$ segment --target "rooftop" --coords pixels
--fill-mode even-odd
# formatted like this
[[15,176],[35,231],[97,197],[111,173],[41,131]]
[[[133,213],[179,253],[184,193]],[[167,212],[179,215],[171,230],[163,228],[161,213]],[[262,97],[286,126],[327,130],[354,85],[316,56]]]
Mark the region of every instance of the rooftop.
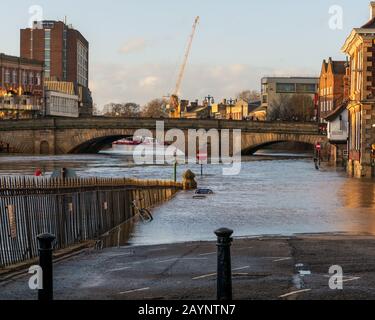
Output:
[[44,62],[43,62],[36,60],[14,56],[9,55],[2,53],[0,53],[0,63],[4,62],[2,61],[14,62],[18,63],[35,65],[44,67]]

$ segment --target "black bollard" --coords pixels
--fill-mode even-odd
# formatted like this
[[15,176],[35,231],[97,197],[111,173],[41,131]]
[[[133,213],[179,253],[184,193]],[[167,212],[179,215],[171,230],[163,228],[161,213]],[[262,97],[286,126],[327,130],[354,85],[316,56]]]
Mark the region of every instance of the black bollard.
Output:
[[54,235],[46,233],[41,235],[37,236],[39,243],[39,265],[42,269],[43,289],[38,290],[38,300],[43,301],[49,301],[53,300],[53,276],[52,253],[53,251],[52,244],[55,239]]
[[230,248],[232,240],[231,236],[234,231],[226,228],[222,228],[215,231],[215,233],[217,236],[218,257],[217,266],[217,300],[221,301],[225,301],[232,300],[232,285],[231,262],[231,257]]

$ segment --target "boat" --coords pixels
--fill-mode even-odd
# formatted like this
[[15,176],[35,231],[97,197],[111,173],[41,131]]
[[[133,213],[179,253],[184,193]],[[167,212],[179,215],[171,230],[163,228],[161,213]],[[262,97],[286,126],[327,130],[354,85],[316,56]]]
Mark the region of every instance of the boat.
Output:
[[126,139],[123,139],[113,142],[113,145],[140,145],[142,142],[142,140],[137,140],[131,139],[133,140]]

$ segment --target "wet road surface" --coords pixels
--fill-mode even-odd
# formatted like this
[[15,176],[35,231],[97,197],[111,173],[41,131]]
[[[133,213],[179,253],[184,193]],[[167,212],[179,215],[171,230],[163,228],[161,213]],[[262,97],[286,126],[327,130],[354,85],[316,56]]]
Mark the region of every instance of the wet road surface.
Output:
[[[250,239],[235,239],[232,246],[233,299],[371,299],[375,299],[375,242],[375,237],[367,235],[358,236],[345,234],[320,234],[318,235],[297,235],[289,237],[276,236],[272,237],[257,237]],[[215,299],[216,291],[216,246],[214,242],[191,242],[171,245],[124,247],[99,251],[86,251],[75,257],[56,263],[54,274],[56,299],[128,299]],[[27,288],[28,278],[24,276],[14,280],[0,284],[0,299],[36,299],[36,293]],[[344,271],[343,290],[331,290],[328,285],[329,277],[328,271],[331,265],[340,265]]]

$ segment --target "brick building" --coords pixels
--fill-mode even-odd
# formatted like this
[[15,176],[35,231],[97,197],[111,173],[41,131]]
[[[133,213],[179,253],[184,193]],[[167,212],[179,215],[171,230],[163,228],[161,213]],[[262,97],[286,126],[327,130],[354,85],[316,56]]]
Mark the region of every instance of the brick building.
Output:
[[335,110],[342,105],[342,104],[348,97],[348,93],[345,89],[346,75],[346,71],[347,61],[334,61],[330,57],[327,62],[325,59],[322,64],[321,74],[319,81],[319,117],[321,122],[323,122],[325,117],[326,117]]
[[372,151],[372,146],[375,142],[375,37],[375,2],[371,2],[370,7],[371,12],[370,21],[361,27],[353,29],[341,50],[347,55],[350,60],[350,64],[349,68],[350,74],[350,84],[348,109],[349,125],[349,151],[348,172],[357,177],[375,177],[374,160],[371,155]]
[[0,119],[8,119],[31,118],[38,116],[42,113],[43,97],[43,63],[39,61],[2,54],[0,54]]
[[89,72],[89,43],[79,31],[61,21],[42,21],[40,22],[35,22],[33,28],[28,28],[20,30],[20,50],[21,57],[38,60],[44,62],[44,75],[46,79],[56,81],[71,82],[75,86],[75,90],[79,96],[80,115],[91,115],[93,106],[91,94],[88,86]]

